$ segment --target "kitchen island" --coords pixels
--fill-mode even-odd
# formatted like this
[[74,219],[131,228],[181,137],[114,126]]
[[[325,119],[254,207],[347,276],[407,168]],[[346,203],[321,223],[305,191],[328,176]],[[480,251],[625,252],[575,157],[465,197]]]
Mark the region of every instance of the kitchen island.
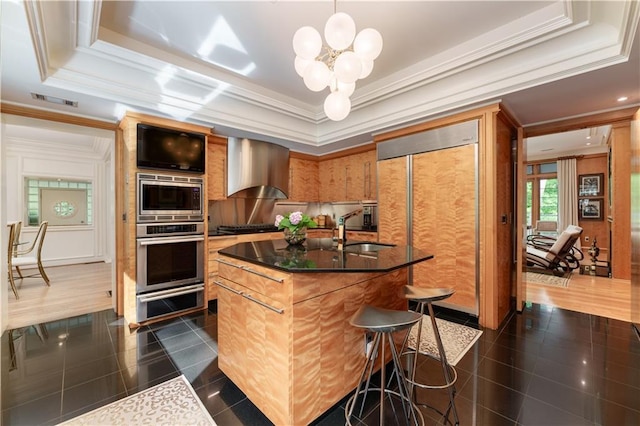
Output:
[[321,239],[308,239],[303,246],[288,246],[284,240],[261,241],[236,244],[219,251],[218,302],[218,345],[219,367],[273,423],[279,425],[308,424],[330,408],[355,388],[365,359],[365,341],[362,331],[349,326],[349,320],[361,305],[366,304],[392,309],[407,309],[407,302],[402,296],[401,287],[407,283],[408,266],[431,259],[432,255],[408,246],[387,246],[375,243],[348,242],[343,250],[338,250],[331,238]]

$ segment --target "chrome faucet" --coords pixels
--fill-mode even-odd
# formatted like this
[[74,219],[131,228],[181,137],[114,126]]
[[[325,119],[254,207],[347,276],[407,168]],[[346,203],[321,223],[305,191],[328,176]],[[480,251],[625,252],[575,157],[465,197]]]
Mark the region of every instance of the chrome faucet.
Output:
[[346,242],[346,220],[363,212],[363,208],[359,208],[340,217],[338,223],[338,250],[343,250],[344,245]]

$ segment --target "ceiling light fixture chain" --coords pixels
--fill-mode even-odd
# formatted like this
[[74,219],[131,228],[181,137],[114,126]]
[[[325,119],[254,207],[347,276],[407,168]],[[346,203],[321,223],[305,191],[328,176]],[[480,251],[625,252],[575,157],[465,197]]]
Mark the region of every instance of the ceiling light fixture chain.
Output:
[[334,0],[334,14],[327,20],[324,30],[324,34],[327,45],[323,44],[322,39],[318,31],[309,26],[300,27],[293,36],[293,47],[296,54],[294,65],[297,73],[302,77],[307,88],[313,91],[321,91],[329,86],[331,92],[324,101],[324,111],[328,118],[335,121],[339,121],[345,118],[349,114],[351,107],[351,102],[349,98],[354,91],[356,81],[367,77],[373,69],[373,61],[380,55],[383,43],[381,35],[376,29],[366,28],[356,35],[355,23],[349,15],[343,12],[337,13],[337,0]]

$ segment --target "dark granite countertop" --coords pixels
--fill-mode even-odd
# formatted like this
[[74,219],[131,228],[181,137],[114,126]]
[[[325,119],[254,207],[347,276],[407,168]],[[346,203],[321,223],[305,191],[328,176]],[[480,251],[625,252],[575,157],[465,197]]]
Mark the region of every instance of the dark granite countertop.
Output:
[[[360,232],[377,232],[377,227],[376,225],[368,227],[359,226],[351,227],[347,227],[347,231]],[[219,232],[216,230],[211,230],[207,232],[209,237],[229,236],[238,235],[243,235],[240,233],[234,234]],[[335,227],[318,227],[314,228],[309,229],[316,230],[335,230]],[[254,233],[277,232],[284,232],[281,230],[277,230],[275,231],[271,230],[266,231],[260,231]]]
[[330,238],[313,238],[307,240],[303,245],[297,246],[288,245],[285,240],[273,240],[239,243],[220,250],[219,253],[236,259],[279,270],[304,273],[349,272],[387,272],[431,259],[433,255],[411,246],[368,247],[361,244],[373,244],[369,242],[348,241],[343,251],[337,250],[337,244]]

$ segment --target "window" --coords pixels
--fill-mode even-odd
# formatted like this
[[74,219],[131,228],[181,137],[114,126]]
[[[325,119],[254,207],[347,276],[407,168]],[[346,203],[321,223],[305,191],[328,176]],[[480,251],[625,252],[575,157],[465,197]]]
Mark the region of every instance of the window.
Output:
[[527,165],[526,202],[526,217],[528,229],[534,227],[537,221],[558,221],[558,193],[557,170],[557,162],[547,163],[531,164]]
[[56,179],[25,178],[27,222],[28,226],[38,226],[42,220],[49,220],[51,225],[92,225],[92,182]]

